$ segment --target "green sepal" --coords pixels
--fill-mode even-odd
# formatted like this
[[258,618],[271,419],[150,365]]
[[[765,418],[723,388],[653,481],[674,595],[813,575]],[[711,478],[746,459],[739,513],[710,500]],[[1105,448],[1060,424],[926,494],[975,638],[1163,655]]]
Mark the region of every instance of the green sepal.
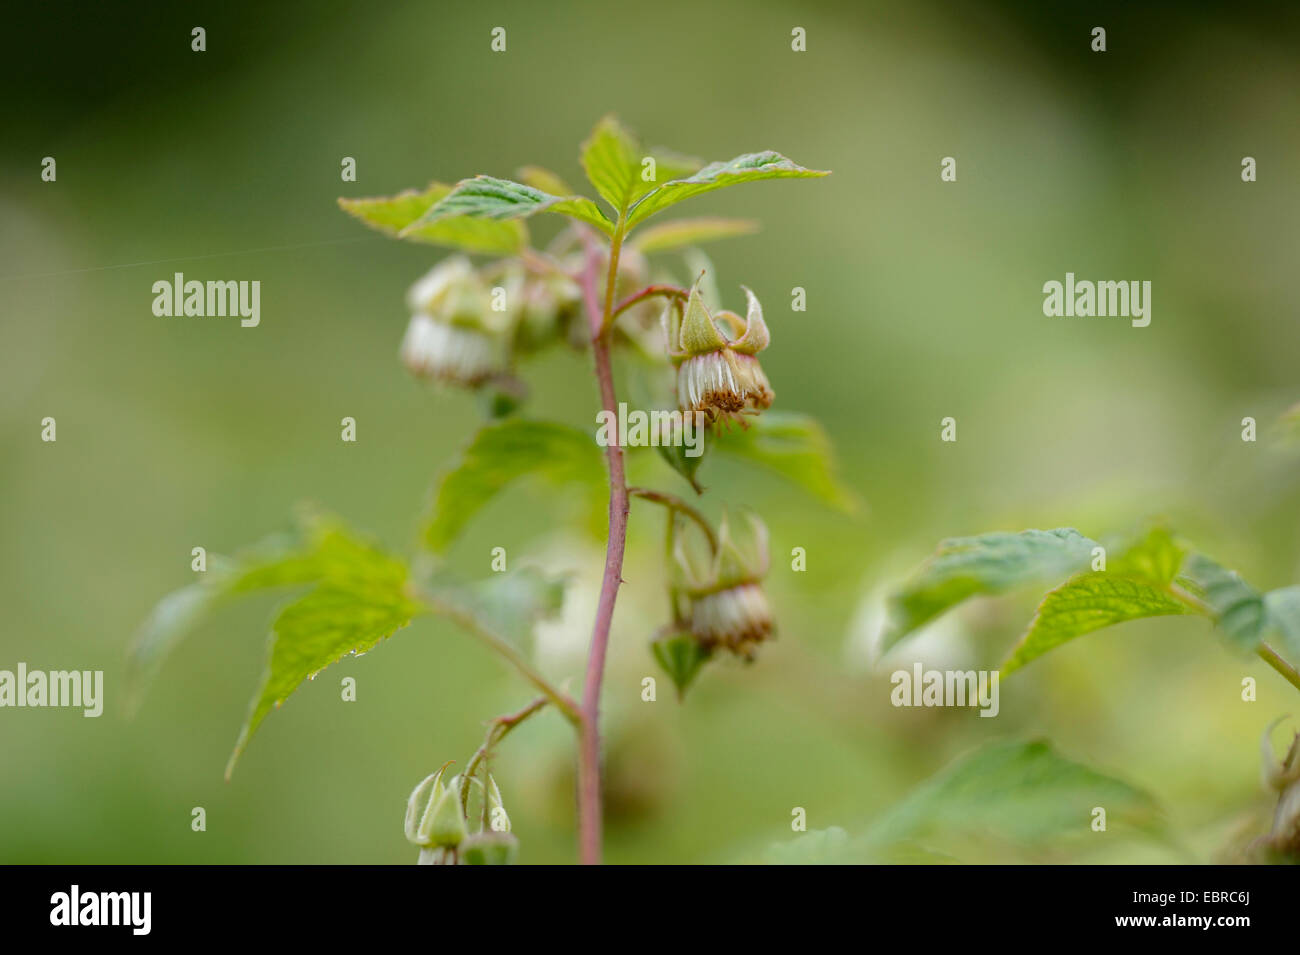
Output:
[[680,330],[680,348],[688,357],[718,351],[726,347],[727,342],[715,325],[702,299],[699,279],[690,291]]
[[421,845],[429,845],[445,847],[456,847],[467,836],[467,829],[461,806],[461,778],[456,775],[429,803],[417,833]]
[[651,641],[651,650],[660,666],[668,675],[676,687],[679,700],[683,698],[686,690],[698,674],[711,655],[710,651],[699,644],[691,633],[682,630]]

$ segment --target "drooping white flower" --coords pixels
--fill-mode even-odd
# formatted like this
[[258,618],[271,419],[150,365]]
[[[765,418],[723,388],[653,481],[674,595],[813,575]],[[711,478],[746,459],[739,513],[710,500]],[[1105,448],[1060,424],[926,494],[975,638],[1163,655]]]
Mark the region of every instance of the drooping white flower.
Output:
[[499,345],[488,335],[478,329],[446,323],[419,312],[410,321],[400,348],[401,359],[408,369],[417,376],[465,386],[476,386],[499,371],[500,365]]
[[[677,384],[679,406],[683,412],[704,412],[715,418],[728,418],[755,413],[770,407],[775,395],[756,355],[770,344],[770,333],[763,319],[761,305],[749,289],[745,288],[748,304],[746,319],[725,310],[713,317],[703,302],[698,281],[690,293],[680,325],[670,336],[674,360],[678,363]],[[725,325],[733,337],[725,336],[719,324]]]
[[746,658],[751,658],[757,646],[774,634],[773,613],[761,583],[769,568],[768,534],[765,525],[755,516],[751,515],[752,542],[743,549],[733,535],[725,515],[720,525],[716,549],[702,565],[698,558],[693,559],[682,537],[677,538],[674,551],[679,586],[689,601],[688,623],[694,638],[709,651],[721,647]]
[[483,280],[465,256],[454,256],[442,261],[416,282],[408,292],[407,302],[413,312],[400,348],[401,359],[411,372],[420,377],[467,387],[474,387],[501,371],[503,366],[501,328],[504,319],[491,309],[489,292]]

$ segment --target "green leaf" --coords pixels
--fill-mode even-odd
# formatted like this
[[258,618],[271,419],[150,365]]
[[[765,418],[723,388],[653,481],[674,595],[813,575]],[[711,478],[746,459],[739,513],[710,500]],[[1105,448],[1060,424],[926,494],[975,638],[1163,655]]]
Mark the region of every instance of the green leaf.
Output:
[[1072,528],[1060,528],[1051,531],[1029,530],[1018,533],[999,532],[942,541],[937,551],[891,599],[890,621],[883,638],[883,649],[888,649],[912,632],[957,604],[972,596],[1000,594],[1017,586],[1035,581],[1058,579],[1088,567],[1096,543]]
[[209,615],[228,599],[258,591],[302,585],[320,580],[334,563],[347,558],[338,539],[338,525],[330,518],[308,509],[301,515],[295,532],[276,535],[230,559],[214,554],[208,555],[208,569],[198,581],[161,598],[130,645],[127,660],[128,709],[135,709],[141,695],[168,655]]
[[1186,553],[1185,548],[1174,539],[1170,531],[1162,525],[1154,525],[1126,547],[1107,565],[1107,570],[1120,575],[1139,578],[1161,587],[1167,587],[1173,582],[1181,567]]
[[[659,187],[658,183],[690,175],[700,168],[702,162],[660,150],[647,152],[633,134],[621,125],[614,116],[606,116],[599,121],[581,148],[581,162],[589,180],[603,199],[620,215],[639,199]],[[654,159],[654,179],[646,181],[643,174],[646,167],[642,164],[646,158]]]
[[977,853],[986,861],[990,842],[998,848],[1040,853],[1075,835],[1079,841],[1097,837],[1091,828],[1093,807],[1105,807],[1110,832],[1120,825],[1155,838],[1167,838],[1165,816],[1152,795],[1123,781],[1061,756],[1047,741],[997,741],[968,754],[917,787],[879,817],[860,835],[850,836],[837,827],[807,833],[769,847],[761,860],[782,864],[949,863],[960,861],[950,853],[940,853],[931,842],[950,843]]
[[631,244],[645,254],[656,253],[715,240],[751,234],[758,232],[759,224],[753,220],[716,217],[707,217],[676,220],[649,227],[638,233]]
[[1188,557],[1178,582],[1208,605],[1214,613],[1218,626],[1233,645],[1243,651],[1254,652],[1262,640],[1267,618],[1264,601],[1260,594],[1242,580],[1236,572],[1227,570],[1211,559],[1199,553],[1194,553]]
[[342,209],[371,227],[389,235],[417,241],[449,246],[483,254],[511,254],[517,252],[528,243],[528,235],[523,223],[515,221],[503,222],[459,216],[454,216],[424,225],[413,225],[453,190],[451,186],[435,182],[422,191],[408,190],[390,197],[341,198],[337,201]]
[[526,568],[468,584],[444,573],[435,576],[424,592],[411,588],[406,564],[354,533],[333,516],[306,511],[296,533],[278,535],[230,560],[211,555],[205,578],[162,599],[130,650],[128,665],[134,685],[155,672],[164,657],[208,611],[229,598],[259,590],[314,584],[314,588],[279,611],[273,624],[266,672],[227,768],[227,775],[265,716],[315,673],[346,655],[363,653],[422,613],[443,612],[462,625],[510,643],[524,644],[537,620],[554,614],[562,605],[564,581]]
[[517,418],[510,418],[482,427],[455,465],[442,477],[436,492],[432,513],[426,525],[423,536],[426,546],[436,553],[444,553],[468,522],[504,489],[520,478],[531,475],[542,476],[553,483],[580,482],[596,492],[604,480],[604,467],[593,434],[555,423]]
[[651,642],[652,653],[659,664],[670,677],[676,687],[679,700],[683,698],[687,689],[711,655],[690,633],[674,633],[657,639]]
[[629,193],[639,176],[641,149],[634,137],[611,115],[600,120],[581,148],[581,163],[589,181],[601,197],[618,213],[623,212],[629,203]]
[[412,620],[425,606],[407,595],[407,567],[369,543],[336,530],[319,566],[327,573],[315,589],[282,609],[273,624],[268,666],[226,769],[227,779],[254,732],[272,709],[279,706],[302,682],[348,654],[361,655]]
[[629,229],[650,216],[684,199],[736,184],[767,179],[818,177],[828,175],[827,171],[813,170],[800,166],[773,150],[739,156],[727,162],[711,163],[688,177],[669,181],[645,195],[633,205],[626,220]]
[[166,658],[185,637],[189,635],[210,612],[221,594],[218,588],[201,583],[195,583],[165,595],[155,606],[139,631],[128,652],[127,665],[127,711],[134,711],[145,686],[152,681]]
[[400,232],[404,236],[446,220],[461,217],[503,222],[546,212],[564,214],[596,226],[608,234],[613,227],[591,199],[578,196],[560,197],[517,182],[480,175],[460,182],[448,194]]
[[1105,806],[1108,824],[1126,824],[1153,835],[1163,831],[1163,818],[1156,800],[1146,792],[1060,755],[1047,741],[1007,741],[990,744],[961,759],[919,787],[874,822],[861,840],[867,847],[880,848],[902,841],[944,833],[991,837],[1031,848],[1071,834],[1091,835],[1092,808]]
[[1269,630],[1278,634],[1280,648],[1287,660],[1293,664],[1300,662],[1300,586],[1291,586],[1267,592],[1263,597]]
[[1096,572],[1079,575],[1046,595],[1026,633],[1000,670],[1005,676],[1040,656],[1078,636],[1122,622],[1146,617],[1195,613],[1193,609],[1161,588],[1139,577],[1106,572]]
[[1184,560],[1185,550],[1163,525],[1153,525],[1121,550],[1108,564],[1108,571],[1080,574],[1046,595],[1028,629],[1002,668],[1003,675],[1009,674],[1052,649],[1080,635],[1130,620],[1156,616],[1195,613],[1195,608],[1173,594],[1170,588]]
[[835,474],[834,456],[830,441],[820,423],[808,416],[787,412],[768,411],[752,420],[748,428],[710,435],[708,443],[713,451],[753,462],[768,468],[830,506],[846,513],[854,513],[862,505],[856,494],[839,482]]

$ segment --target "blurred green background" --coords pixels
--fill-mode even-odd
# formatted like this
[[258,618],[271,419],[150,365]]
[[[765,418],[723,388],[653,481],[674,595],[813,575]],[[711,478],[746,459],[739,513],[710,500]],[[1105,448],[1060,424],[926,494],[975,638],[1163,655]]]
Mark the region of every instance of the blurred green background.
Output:
[[[1098,537],[1159,514],[1261,588],[1300,581],[1298,460],[1271,446],[1268,425],[1299,397],[1296,309],[1300,63],[1296,15],[1184,4],[1025,5],[665,3],[384,4],[23,5],[7,12],[0,183],[0,667],[104,669],[108,700],[99,720],[69,709],[0,711],[0,862],[414,862],[400,823],[409,788],[444,760],[469,757],[488,717],[526,703],[530,690],[466,635],[430,619],[304,687],[262,727],[229,785],[221,775],[262,665],[271,597],[226,610],[178,650],[132,720],[121,713],[125,646],[159,595],[189,582],[191,547],[227,554],[285,524],[296,501],[317,501],[400,550],[408,550],[431,482],[480,420],[473,398],[421,387],[396,362],[407,286],[442,254],[375,235],[339,212],[334,200],[541,163],[578,182],[577,143],[611,110],[650,141],[713,160],[768,147],[835,174],[824,181],[763,183],[695,199],[687,213],[755,216],[764,231],[709,248],[728,306],[739,309],[742,282],[765,302],[774,344],[763,358],[781,407],[819,416],[837,444],[842,476],[870,505],[848,520],[771,477],[717,460],[706,465],[710,514],[723,502],[753,506],[772,526],[779,637],[754,666],[711,666],[684,704],[640,702],[640,679],[656,672],[646,646],[661,606],[660,515],[637,505],[607,684],[610,862],[720,861],[746,857],[788,835],[791,807],[805,806],[810,828],[861,826],[954,757],[989,739],[1044,734],[1067,754],[1149,789],[1163,802],[1192,859],[1211,860],[1240,826],[1263,825],[1256,740],[1268,721],[1296,707],[1295,691],[1260,663],[1235,657],[1197,620],[1140,621],[1072,643],[1007,681],[1000,716],[890,707],[888,673],[898,665],[995,667],[1031,615],[1035,593],[964,609],[881,664],[871,655],[880,594],[948,535],[1070,525]],[[520,487],[478,518],[454,554],[463,572],[488,574],[490,548],[577,575],[564,620],[538,636],[538,662],[557,679],[579,681],[601,561],[600,544],[561,524],[553,492]],[[527,863],[572,860],[572,746],[566,726],[549,713],[505,741],[496,768]],[[153,316],[151,284],[179,270],[196,279],[260,279],[262,326]],[[1151,280],[1153,322],[1043,317],[1041,285],[1069,270],[1082,278]],[[532,368],[536,412],[590,427],[597,397],[583,358],[554,354]],[[1051,847],[1040,858],[1171,862],[1184,854],[1120,836]],[[939,420],[957,417],[959,442],[939,442]],[[338,680],[357,677],[358,702],[340,703]],[[357,157],[359,182],[340,183],[341,157]],[[357,444],[338,441],[343,415],[358,419]],[[1261,422],[1260,443],[1239,440],[1245,415]],[[789,572],[791,547],[808,548],[808,572]],[[508,52],[489,52],[491,27],[507,27]],[[940,183],[941,157],[958,158],[958,182]],[[1090,52],[1089,30],[1107,27],[1108,52]],[[1259,702],[1240,702],[1245,675],[1259,678]],[[808,312],[789,311],[791,287],[807,288]],[[58,443],[39,441],[44,416],[57,417]],[[57,158],[58,182],[40,181],[41,157]],[[207,52],[190,52],[191,27],[207,28]],[[1245,155],[1259,160],[1259,182],[1240,181]],[[790,52],[792,27],[807,29],[807,53]],[[193,806],[207,808],[208,832],[190,831]]]

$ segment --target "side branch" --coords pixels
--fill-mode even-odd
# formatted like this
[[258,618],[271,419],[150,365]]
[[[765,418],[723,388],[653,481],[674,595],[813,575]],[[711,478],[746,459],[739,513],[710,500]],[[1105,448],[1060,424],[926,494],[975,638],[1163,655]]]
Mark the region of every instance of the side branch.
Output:
[[490,721],[489,727],[484,743],[478,748],[470,759],[463,774],[467,784],[461,788],[462,813],[468,815],[470,788],[468,781],[472,779],[493,748],[515,727],[550,703],[546,695],[538,698],[518,712],[497,717]]
[[697,510],[675,495],[646,488],[629,487],[628,495],[659,504],[672,511],[679,512],[693,521],[704,533],[709,543],[711,552],[717,553],[718,543],[715,533],[705,517]]
[[675,298],[686,300],[689,293],[681,288],[669,285],[650,285],[640,291],[629,296],[615,306],[608,321],[611,323],[626,310],[643,301],[656,296]]
[[425,591],[419,591],[418,595],[436,614],[446,616],[484,642],[518,670],[522,676],[538,690],[574,725],[581,725],[582,715],[577,702],[554,686],[506,639],[483,625],[474,615],[448,603]]
[[1300,690],[1300,673],[1289,663],[1267,642],[1262,642],[1256,651],[1257,655],[1292,685]]

